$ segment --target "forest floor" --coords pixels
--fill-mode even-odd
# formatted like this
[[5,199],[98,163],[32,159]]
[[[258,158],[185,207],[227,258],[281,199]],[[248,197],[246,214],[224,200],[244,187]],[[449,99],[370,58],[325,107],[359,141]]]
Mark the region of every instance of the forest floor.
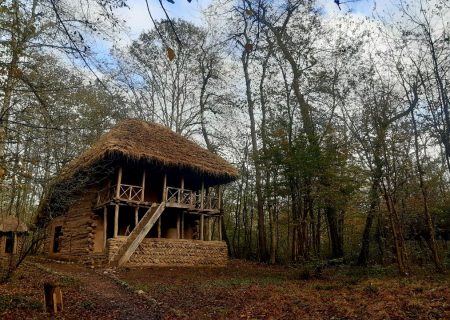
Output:
[[56,319],[237,319],[450,319],[450,275],[437,275],[426,269],[414,270],[414,275],[407,277],[398,277],[394,269],[377,267],[365,269],[347,266],[334,266],[318,271],[277,266],[269,266],[255,263],[233,260],[224,268],[165,267],[108,269],[90,269],[74,264],[62,264],[37,258],[29,258],[7,284],[0,284],[0,319],[49,319],[43,312],[43,283],[47,281],[57,282],[62,286],[64,309]]

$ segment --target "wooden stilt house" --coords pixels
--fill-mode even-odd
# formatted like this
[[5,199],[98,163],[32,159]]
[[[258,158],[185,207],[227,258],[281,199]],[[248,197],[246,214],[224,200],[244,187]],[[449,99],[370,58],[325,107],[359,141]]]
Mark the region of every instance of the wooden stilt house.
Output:
[[163,126],[138,120],[131,119],[123,121],[106,133],[89,149],[66,166],[61,175],[56,180],[51,191],[41,206],[37,224],[48,226],[48,236],[44,248],[45,254],[62,259],[76,260],[94,264],[108,263],[116,265],[223,265],[227,259],[227,246],[222,240],[221,197],[223,184],[233,181],[237,176],[237,171],[223,159]]

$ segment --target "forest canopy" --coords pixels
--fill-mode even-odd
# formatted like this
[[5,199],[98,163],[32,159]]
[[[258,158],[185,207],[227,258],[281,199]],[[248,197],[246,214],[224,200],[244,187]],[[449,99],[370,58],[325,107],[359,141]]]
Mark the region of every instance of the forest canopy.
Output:
[[[123,35],[125,22],[116,13],[118,9],[134,5],[129,1],[80,0],[76,6],[69,1],[45,0],[7,0],[0,3],[0,216],[14,215],[30,223],[53,179],[65,165],[121,119],[134,118],[160,123],[193,140],[230,161],[240,171],[239,180],[227,186],[224,195],[226,236],[231,256],[273,263],[298,263],[335,260],[363,265],[396,263],[401,274],[408,274],[412,266],[432,262],[438,271],[443,271],[449,254],[447,244],[450,239],[450,98],[450,4],[437,0],[396,0],[389,10],[373,11],[369,17],[351,12],[341,2],[342,12],[331,13],[313,0],[212,0],[199,21],[194,22],[167,16],[163,19],[149,19],[149,28],[130,42],[116,42]],[[107,54],[101,48],[105,42],[112,43]]]

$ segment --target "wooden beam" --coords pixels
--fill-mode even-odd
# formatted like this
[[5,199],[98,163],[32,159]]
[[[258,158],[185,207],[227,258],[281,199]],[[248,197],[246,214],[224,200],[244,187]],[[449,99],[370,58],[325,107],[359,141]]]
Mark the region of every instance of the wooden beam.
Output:
[[185,213],[183,210],[181,218],[181,239],[184,239],[184,227],[185,217]]
[[167,189],[167,173],[164,173],[163,186],[163,202],[166,202],[167,200],[166,187]]
[[217,189],[218,191],[218,209],[221,210],[222,208],[222,187],[220,184]]
[[106,204],[103,208],[103,223],[104,239],[104,243],[103,247],[104,251],[106,249],[107,237],[107,208]]
[[138,213],[139,209],[139,207],[135,207],[135,213],[134,211],[135,215],[135,227],[136,227],[139,221]]
[[119,212],[119,206],[117,203],[115,206],[114,223],[114,238],[117,238],[118,234],[118,228]]
[[208,223],[207,222],[208,228],[208,241],[211,241],[212,239],[212,217],[208,217],[207,219]]
[[178,194],[178,203],[182,202],[181,201],[184,190],[184,177],[182,174],[180,184],[180,190]]
[[142,188],[141,201],[144,202],[145,200],[145,184],[146,176],[146,172],[145,168],[143,172],[142,183]]
[[111,187],[111,180],[113,179],[109,178],[108,180],[107,187],[107,193],[106,202],[110,201],[115,195],[112,194]]
[[15,254],[17,253],[17,249],[18,243],[17,243],[18,241],[17,232],[14,232],[13,237],[13,248],[12,253]]
[[180,239],[181,237],[181,230],[180,226],[181,222],[180,224],[181,219],[179,218],[181,218],[179,212],[177,215],[177,238]]
[[153,226],[161,215],[165,208],[165,203],[160,203],[159,206],[155,203],[154,203],[151,208],[147,210],[147,211],[140,221],[138,227],[132,231],[127,240],[120,248],[116,254],[113,259],[113,263],[120,267],[125,263],[128,262],[131,255],[135,252],[139,245],[144,239]]
[[220,216],[218,217],[219,221],[219,241],[222,241],[222,216]]
[[201,214],[200,219],[200,240],[204,240],[204,214]]
[[116,189],[116,198],[119,198],[120,196],[120,189],[122,181],[122,167],[119,167],[118,174],[117,184]]
[[158,238],[161,238],[161,228],[162,220],[161,222],[162,216],[160,216],[158,220]]
[[204,181],[202,178],[201,191],[201,209],[205,208],[204,207],[204,190],[205,192],[204,187]]

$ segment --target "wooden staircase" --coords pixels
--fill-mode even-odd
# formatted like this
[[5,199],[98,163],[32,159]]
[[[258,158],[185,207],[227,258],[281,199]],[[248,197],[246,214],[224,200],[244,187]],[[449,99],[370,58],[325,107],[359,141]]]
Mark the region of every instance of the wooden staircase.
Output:
[[147,234],[159,218],[166,207],[166,203],[162,202],[161,204],[154,204],[150,207],[142,218],[133,230],[128,237],[126,241],[119,249],[110,262],[111,265],[120,267],[128,261],[133,253],[134,253]]

